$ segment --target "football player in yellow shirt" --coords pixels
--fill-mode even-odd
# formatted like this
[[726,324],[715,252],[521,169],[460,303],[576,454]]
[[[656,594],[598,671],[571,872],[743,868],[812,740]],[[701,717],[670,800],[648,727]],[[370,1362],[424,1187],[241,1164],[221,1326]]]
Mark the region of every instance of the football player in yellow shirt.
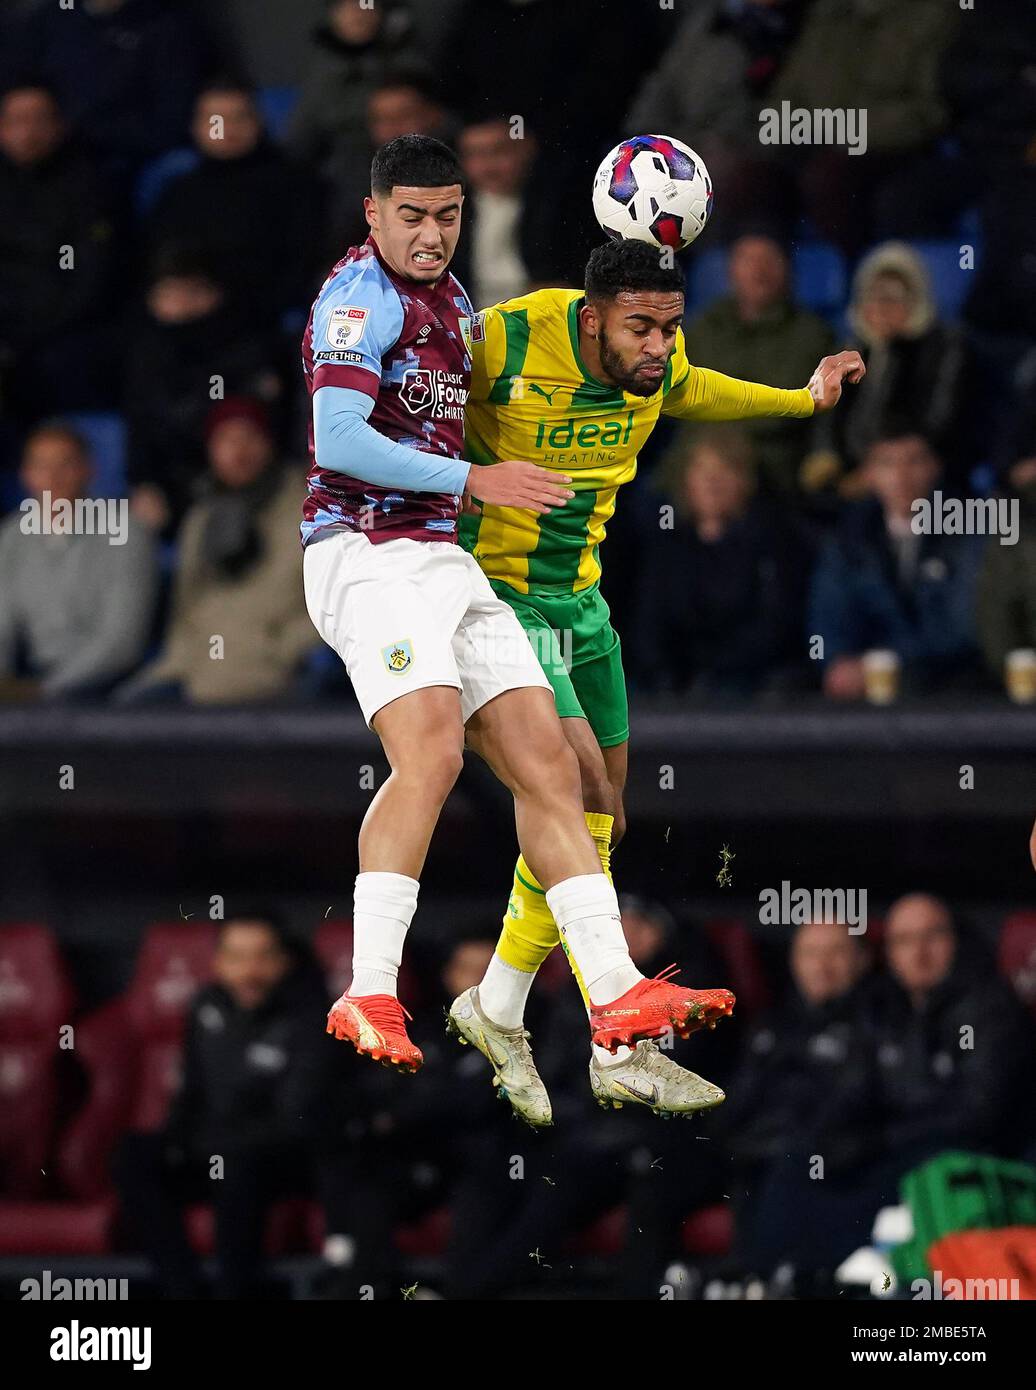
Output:
[[[684,312],[684,275],[647,243],[615,240],[597,249],[588,262],[585,291],[545,289],[483,311],[470,326],[473,370],[465,418],[466,457],[481,465],[516,458],[530,460],[570,480],[574,495],[564,506],[544,513],[485,505],[462,516],[460,537],[501,597],[513,607],[551,683],[566,737],[579,756],[587,821],[608,874],[611,853],[624,831],[623,793],[627,774],[628,710],[620,644],[600,587],[600,549],[621,486],[635,478],[638,454],[661,415],[704,421],[738,420],[762,416],[807,417],[838,402],[843,381],[858,382],[866,371],[858,352],[823,358],[807,386],[792,391],[741,381],[688,362],[681,325]],[[520,857],[496,952],[483,982],[457,999],[450,1012],[450,1030],[480,1048],[494,1067],[496,1083],[522,1117],[536,1124],[550,1123],[549,1098],[535,1069],[522,1023],[525,1003],[536,972],[560,938],[542,889]],[[719,1103],[723,1093],[661,1055],[655,1042],[644,1041],[632,1049],[595,1047],[589,1070],[593,1092],[601,1104],[644,1103],[660,1113],[687,1112]]]

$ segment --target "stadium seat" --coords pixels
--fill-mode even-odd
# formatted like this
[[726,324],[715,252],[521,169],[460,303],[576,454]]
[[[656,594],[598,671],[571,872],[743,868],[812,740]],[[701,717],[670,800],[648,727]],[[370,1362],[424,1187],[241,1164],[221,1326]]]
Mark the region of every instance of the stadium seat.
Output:
[[170,151],[145,166],[138,178],[134,194],[135,209],[138,217],[146,219],[168,183],[197,168],[201,160],[200,154],[190,146]]
[[209,979],[216,929],[212,922],[157,923],[147,930],[127,992],[89,1016],[78,1027],[77,1056],[87,1075],[88,1099],[68,1127],[58,1149],[58,1170],[67,1191],[84,1198],[108,1192],[110,1157],[122,1133],[129,1129],[151,1132],[162,1126],[179,1079],[182,1030],[187,1008],[196,991]]
[[100,1255],[109,1253],[115,1216],[115,1200],[109,1199],[93,1202],[32,1202],[0,1201],[0,1256],[11,1256],[44,1254],[52,1256],[69,1255]]
[[684,1248],[687,1253],[699,1256],[721,1256],[728,1253],[733,1242],[734,1228],[732,1212],[729,1203],[721,1203],[695,1211],[684,1222],[682,1234]]
[[292,113],[298,101],[299,92],[297,86],[269,86],[259,90],[257,94],[258,104],[268,133],[274,140],[281,141],[285,136]]
[[727,292],[727,252],[723,247],[692,253],[688,272],[686,297],[688,313],[696,313]]
[[913,249],[923,260],[930,276],[940,318],[954,320],[959,318],[966,298],[974,282],[975,271],[962,269],[960,263],[960,243],[957,239],[949,240],[919,240],[910,243]]
[[1001,974],[1009,981],[1023,1003],[1036,1015],[1036,912],[1020,912],[1011,915],[1004,921],[998,944],[998,963]]
[[445,1251],[450,1237],[451,1215],[449,1208],[441,1207],[428,1213],[417,1222],[398,1228],[395,1233],[395,1243],[401,1254],[411,1257],[441,1256]]
[[737,919],[711,919],[704,923],[705,934],[711,946],[721,957],[732,989],[736,997],[738,1012],[746,1016],[756,1016],[771,1004],[771,990],[757,946],[744,921]]
[[621,1252],[625,1240],[628,1221],[628,1210],[623,1204],[602,1214],[589,1226],[569,1239],[564,1246],[565,1253],[576,1256],[614,1257]]
[[0,933],[0,1186],[7,1197],[32,1198],[45,1191],[58,1103],[57,1073],[59,1028],[71,1021],[74,995],[55,940],[48,928],[37,924],[11,924]]
[[794,296],[799,304],[829,319],[838,319],[843,311],[848,291],[846,268],[844,258],[838,249],[825,241],[801,241],[792,246],[792,277]]
[[90,493],[96,497],[126,498],[128,491],[126,471],[127,435],[126,422],[120,414],[109,412],[85,412],[68,415],[68,422],[87,440],[94,466],[94,476]]
[[[266,1213],[263,1237],[263,1252],[269,1259],[289,1254],[308,1253],[311,1248],[309,1209],[311,1205],[304,1199],[289,1198],[274,1203]],[[186,1210],[186,1226],[188,1239],[194,1252],[201,1256],[211,1255],[215,1248],[215,1210],[211,1204],[194,1204]]]

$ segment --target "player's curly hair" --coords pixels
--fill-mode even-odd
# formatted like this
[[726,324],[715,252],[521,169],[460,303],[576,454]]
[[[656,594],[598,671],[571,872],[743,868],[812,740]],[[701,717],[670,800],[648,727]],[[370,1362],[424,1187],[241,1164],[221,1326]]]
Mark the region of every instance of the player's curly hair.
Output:
[[395,185],[419,188],[439,188],[459,184],[464,188],[466,182],[457,154],[442,142],[432,137],[415,134],[407,134],[393,139],[379,148],[374,157],[371,169],[372,194],[383,196],[390,195]]
[[593,250],[587,264],[585,278],[585,295],[590,300],[614,299],[619,293],[640,291],[685,292],[684,272],[673,261],[672,256],[651,244],[635,240],[612,240]]

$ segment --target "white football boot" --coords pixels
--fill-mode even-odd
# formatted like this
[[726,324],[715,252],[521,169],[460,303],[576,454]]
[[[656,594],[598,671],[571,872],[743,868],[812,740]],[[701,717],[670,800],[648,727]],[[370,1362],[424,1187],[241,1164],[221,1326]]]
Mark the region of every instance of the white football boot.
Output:
[[592,1093],[600,1106],[618,1109],[627,1104],[644,1105],[663,1117],[690,1114],[717,1106],[725,1101],[725,1093],[718,1087],[664,1056],[654,1041],[642,1040],[636,1046],[631,1056],[621,1061],[602,1064],[593,1056],[590,1063],[590,1078]]
[[533,1127],[546,1127],[552,1124],[551,1104],[545,1087],[535,1067],[529,1042],[529,1032],[523,1028],[503,1028],[487,1018],[479,1008],[477,985],[461,993],[448,1010],[447,1032],[464,1044],[471,1044],[486,1057],[494,1071],[493,1083],[500,1095],[509,1101],[516,1115]]

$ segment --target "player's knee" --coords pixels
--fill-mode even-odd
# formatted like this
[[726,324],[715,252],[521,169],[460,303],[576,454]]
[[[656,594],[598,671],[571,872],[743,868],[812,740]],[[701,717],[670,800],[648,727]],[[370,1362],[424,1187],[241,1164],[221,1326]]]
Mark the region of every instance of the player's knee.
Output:
[[445,801],[460,775],[463,765],[463,746],[453,735],[432,737],[415,748],[408,759],[395,769],[402,781],[413,783],[416,791],[422,796],[441,802]]

